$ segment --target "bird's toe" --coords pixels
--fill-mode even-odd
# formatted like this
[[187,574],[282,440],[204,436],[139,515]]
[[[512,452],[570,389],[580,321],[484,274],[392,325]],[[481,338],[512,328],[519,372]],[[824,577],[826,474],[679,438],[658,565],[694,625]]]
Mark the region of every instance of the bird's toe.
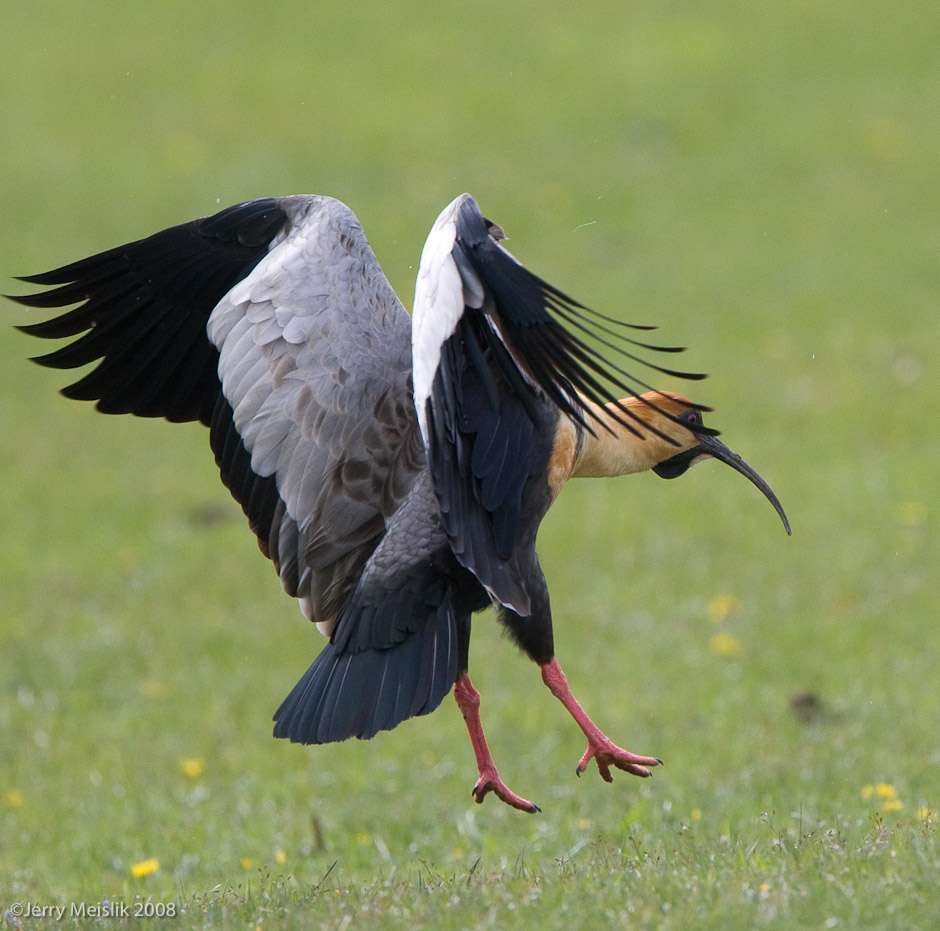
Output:
[[497,774],[482,775],[471,792],[474,800],[481,805],[486,795],[491,792],[504,803],[519,810],[529,813],[541,813],[541,808],[537,805],[511,791]]
[[606,738],[603,742],[589,744],[576,769],[577,776],[585,771],[590,760],[594,759],[602,779],[606,782],[613,782],[613,777],[611,771],[611,766],[642,778],[651,776],[651,768],[663,764],[661,759],[653,757],[639,756],[631,753],[617,746]]

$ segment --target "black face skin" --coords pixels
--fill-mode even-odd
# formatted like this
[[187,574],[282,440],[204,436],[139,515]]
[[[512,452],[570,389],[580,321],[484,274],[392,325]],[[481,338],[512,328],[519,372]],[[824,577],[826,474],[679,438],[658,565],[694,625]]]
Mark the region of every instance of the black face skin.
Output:
[[[762,477],[739,456],[715,437],[699,434],[697,445],[676,455],[653,467],[653,471],[662,478],[669,479],[679,477],[697,462],[712,457],[725,463],[749,479],[764,494],[774,507],[781,519],[789,536],[791,532],[790,525],[782,506],[772,490]],[[679,421],[694,426],[702,426],[701,412],[689,409],[679,416]]]
[[[653,471],[660,477],[666,479],[673,479],[685,473],[695,461],[703,456],[704,451],[701,446],[696,446],[677,455],[653,467]],[[703,420],[700,410],[690,409],[679,415],[677,419],[680,423],[687,424],[693,428],[703,426]]]
[[666,479],[672,479],[681,476],[688,470],[695,460],[702,456],[703,450],[699,447],[693,447],[653,467],[653,471],[660,477]]

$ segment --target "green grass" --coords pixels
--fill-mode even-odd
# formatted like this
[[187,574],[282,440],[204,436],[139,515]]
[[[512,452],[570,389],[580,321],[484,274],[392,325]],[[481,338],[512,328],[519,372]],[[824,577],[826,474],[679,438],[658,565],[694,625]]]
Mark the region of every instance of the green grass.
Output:
[[[333,193],[356,209],[391,280],[409,305],[420,245],[441,206],[465,189],[506,229],[519,258],[580,299],[631,321],[661,323],[663,339],[689,344],[688,366],[713,372],[696,396],[718,408],[709,422],[774,485],[795,527],[787,540],[766,501],[727,468],[701,465],[676,483],[645,476],[570,486],[543,526],[539,549],[552,589],[558,654],[581,701],[614,739],[667,760],[651,780],[573,775],[583,744],[574,726],[487,614],[477,620],[471,661],[492,748],[508,784],[544,807],[534,818],[470,798],[474,760],[454,703],[370,742],[304,749],[270,739],[270,716],[322,643],[286,598],[214,472],[204,430],[100,415],[54,394],[64,377],[22,361],[41,347],[9,328],[30,314],[9,304],[0,311],[0,435],[4,446],[0,507],[0,909],[112,900],[171,903],[182,916],[150,926],[380,928],[910,928],[931,926],[940,908],[934,810],[940,809],[940,648],[937,636],[938,468],[940,242],[936,3],[918,0],[890,10],[844,2],[599,2],[586,9],[532,2],[137,5],[39,0],[7,9],[0,35],[0,273],[10,281],[258,194]],[[818,702],[807,722],[790,705],[802,693]],[[132,866],[157,858],[158,871],[135,878]],[[733,610],[714,620],[723,595]]]

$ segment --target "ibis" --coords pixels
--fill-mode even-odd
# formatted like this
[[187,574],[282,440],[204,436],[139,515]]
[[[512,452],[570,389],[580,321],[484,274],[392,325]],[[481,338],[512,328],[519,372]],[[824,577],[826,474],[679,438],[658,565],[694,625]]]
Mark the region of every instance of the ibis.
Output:
[[422,250],[411,317],[386,279],[353,211],[326,195],[255,199],[22,281],[50,289],[12,298],[33,309],[72,308],[20,329],[41,339],[73,339],[34,361],[59,370],[98,364],[61,392],[69,398],[95,402],[99,411],[204,423],[222,480],[236,498],[286,591],[329,640],[274,715],[274,736],[309,745],[367,737],[434,710],[452,689],[466,724],[479,773],[472,795],[480,803],[488,793],[527,813],[540,810],[505,784],[486,745],[478,694],[468,674],[472,615],[492,604],[514,643],[539,666],[543,683],[568,711],[588,741],[577,772],[593,761],[606,782],[614,768],[645,778],[661,760],[623,750],[601,731],[573,695],[555,653],[548,587],[535,550],[539,524],[568,479],[647,472],[672,480],[706,458],[722,461],[757,485],[790,531],[784,509],[767,483],[702,421],[707,408],[675,393],[658,390],[630,371],[699,379],[648,360],[681,349],[649,343],[647,334],[583,305],[525,268],[505,249],[503,230],[465,193],[443,208]]

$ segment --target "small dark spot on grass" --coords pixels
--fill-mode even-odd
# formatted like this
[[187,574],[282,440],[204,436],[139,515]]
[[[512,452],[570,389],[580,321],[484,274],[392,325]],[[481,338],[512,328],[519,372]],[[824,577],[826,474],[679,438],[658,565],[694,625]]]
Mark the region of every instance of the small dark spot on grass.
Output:
[[791,696],[789,702],[791,710],[798,720],[807,724],[817,721],[825,715],[825,709],[821,698],[815,693],[811,691],[802,691]]

